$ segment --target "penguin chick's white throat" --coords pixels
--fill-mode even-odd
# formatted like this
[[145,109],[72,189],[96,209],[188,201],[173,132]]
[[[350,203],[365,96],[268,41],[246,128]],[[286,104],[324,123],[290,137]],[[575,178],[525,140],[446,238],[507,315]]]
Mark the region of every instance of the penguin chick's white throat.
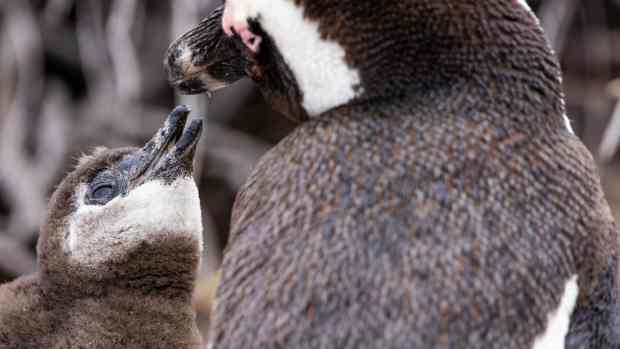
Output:
[[[82,185],[77,194],[77,201],[80,205],[70,219],[68,240],[65,249],[74,259],[82,260],[96,258],[98,263],[104,263],[113,254],[118,252],[111,249],[100,249],[101,244],[110,245],[121,244],[126,248],[130,248],[150,239],[157,235],[183,234],[196,239],[201,251],[203,246],[201,214],[198,190],[192,178],[179,178],[168,184],[161,180],[150,181],[136,188],[126,196],[118,196],[105,206],[89,205],[83,203],[88,189],[86,185]],[[97,239],[97,245],[92,244],[91,238]],[[81,244],[81,240],[87,240]]]

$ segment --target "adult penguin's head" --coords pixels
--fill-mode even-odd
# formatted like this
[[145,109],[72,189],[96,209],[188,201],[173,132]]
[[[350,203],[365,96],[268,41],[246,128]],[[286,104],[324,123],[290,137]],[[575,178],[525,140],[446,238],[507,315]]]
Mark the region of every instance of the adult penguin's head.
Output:
[[523,0],[385,0],[375,1],[353,0],[226,0],[224,6],[216,10],[198,26],[175,41],[169,49],[166,64],[171,83],[184,93],[199,93],[219,89],[245,76],[255,80],[275,109],[302,120],[345,105],[399,99],[422,93],[432,95],[448,89],[479,88],[496,100],[510,102],[520,98],[549,107],[549,100],[558,113],[562,110],[559,68],[544,38],[537,20]]

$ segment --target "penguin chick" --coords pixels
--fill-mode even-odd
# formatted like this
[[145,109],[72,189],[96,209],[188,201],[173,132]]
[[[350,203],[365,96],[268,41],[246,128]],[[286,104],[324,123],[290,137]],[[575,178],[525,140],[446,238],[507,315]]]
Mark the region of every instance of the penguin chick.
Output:
[[184,129],[190,109],[179,107],[170,114],[163,128],[141,149],[129,148],[109,150],[100,149],[90,156],[83,158],[75,170],[64,179],[51,198],[48,214],[38,242],[39,271],[35,275],[24,277],[0,288],[0,348],[200,348],[201,342],[191,304],[191,298],[202,249],[202,229],[201,212],[197,189],[192,178],[195,148],[202,130],[202,121],[194,120]]
[[[303,122],[263,158],[237,197],[232,218],[230,239],[224,259],[211,340],[215,348],[493,348],[503,349],[620,348],[618,333],[617,266],[618,235],[592,157],[573,133],[566,121],[559,65],[545,39],[538,21],[523,0],[294,0],[230,0],[208,20],[222,22],[214,36],[237,43],[228,53],[239,52],[246,75],[255,81],[275,108]],[[183,59],[168,61],[190,67],[193,75],[210,76],[209,65],[197,66],[188,57],[210,62],[209,55],[223,55],[194,34],[194,38],[183,37],[172,45],[170,53],[181,49]],[[172,75],[181,91],[184,75]],[[200,89],[188,93],[211,89],[204,78]]]

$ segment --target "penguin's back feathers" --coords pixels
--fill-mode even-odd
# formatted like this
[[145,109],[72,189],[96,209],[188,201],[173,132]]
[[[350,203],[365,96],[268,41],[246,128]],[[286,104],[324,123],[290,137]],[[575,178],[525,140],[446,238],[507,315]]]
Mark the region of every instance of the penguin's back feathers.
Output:
[[219,294],[214,337],[217,348],[245,347],[252,348],[278,345],[311,348],[323,345],[339,347],[414,347],[529,348],[548,331],[549,319],[560,307],[570,281],[579,276],[579,306],[590,299],[587,292],[612,265],[607,263],[615,256],[615,227],[605,203],[592,158],[580,141],[565,130],[533,137],[479,116],[477,122],[456,117],[449,125],[430,114],[412,116],[402,109],[378,112],[352,107],[305,123],[264,158],[238,198],[233,217],[232,233]]

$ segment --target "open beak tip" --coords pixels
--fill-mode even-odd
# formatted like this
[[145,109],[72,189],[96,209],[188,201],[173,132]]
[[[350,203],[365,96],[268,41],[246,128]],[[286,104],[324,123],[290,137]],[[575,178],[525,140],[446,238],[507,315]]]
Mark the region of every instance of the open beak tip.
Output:
[[178,158],[183,158],[191,154],[193,154],[202,134],[204,126],[204,123],[202,119],[193,119],[190,123],[179,140],[176,145],[175,154]]
[[166,128],[170,128],[172,132],[175,129],[183,129],[190,113],[191,113],[191,107],[184,105],[179,105],[170,113],[166,123]]
[[190,123],[185,132],[180,142],[183,142],[185,137],[185,142],[191,145],[198,142],[201,136],[204,126],[204,121],[201,119],[193,119]]

